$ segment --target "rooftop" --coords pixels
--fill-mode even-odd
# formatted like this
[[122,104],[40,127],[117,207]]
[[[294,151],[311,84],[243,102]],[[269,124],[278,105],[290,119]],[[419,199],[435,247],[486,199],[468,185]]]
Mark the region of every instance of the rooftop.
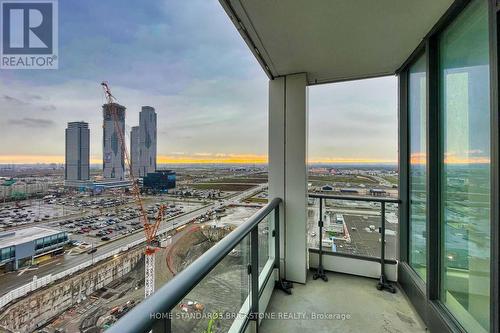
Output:
[[0,233],[0,248],[3,248],[29,242],[38,239],[48,236],[55,235],[61,233],[61,231],[48,228],[40,227],[32,227],[18,230]]

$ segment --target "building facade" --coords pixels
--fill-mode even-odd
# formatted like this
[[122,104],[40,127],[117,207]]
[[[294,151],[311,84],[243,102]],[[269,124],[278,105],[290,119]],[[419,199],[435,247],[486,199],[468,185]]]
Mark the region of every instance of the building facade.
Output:
[[132,172],[134,176],[139,176],[140,163],[139,148],[140,141],[139,140],[140,128],[139,126],[135,126],[131,128],[130,139],[130,145],[131,171]]
[[147,174],[143,179],[143,189],[155,192],[162,192],[175,188],[176,184],[176,172],[169,170],[160,170]]
[[65,180],[69,181],[82,180],[87,180],[89,179],[90,133],[88,123],[84,122],[69,122],[65,132]]
[[156,171],[157,164],[156,160],[157,152],[157,115],[154,108],[150,106],[143,106],[139,116],[139,168],[137,176],[142,177],[146,176],[149,173]]
[[[116,103],[104,104],[103,107],[103,175],[105,179],[112,179],[123,180],[125,176],[124,150],[122,146],[122,140],[125,136],[124,127],[125,129],[125,107]],[[116,112],[117,124],[116,126],[113,112]]]
[[67,233],[61,231],[40,227],[33,227],[9,232],[0,233],[0,267],[4,267],[5,271],[16,270],[21,267],[31,265],[42,261],[63,252],[64,246],[69,240]]

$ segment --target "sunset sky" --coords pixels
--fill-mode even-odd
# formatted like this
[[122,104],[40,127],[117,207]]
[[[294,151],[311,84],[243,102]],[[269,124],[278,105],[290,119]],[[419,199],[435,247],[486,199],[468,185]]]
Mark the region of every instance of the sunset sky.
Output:
[[[196,0],[184,1],[86,1],[59,1],[59,70],[0,70],[0,163],[64,163],[64,129],[69,121],[88,121],[91,129],[91,159],[93,163],[102,163],[102,126],[101,105],[105,103],[99,82],[107,80],[120,103],[127,107],[127,132],[137,124],[141,105],[152,105],[158,113],[158,163],[267,163],[267,124],[268,82],[267,78],[217,1]],[[397,158],[397,111],[396,78],[389,77],[378,79],[309,87],[309,161],[314,162],[353,163],[394,163]]]

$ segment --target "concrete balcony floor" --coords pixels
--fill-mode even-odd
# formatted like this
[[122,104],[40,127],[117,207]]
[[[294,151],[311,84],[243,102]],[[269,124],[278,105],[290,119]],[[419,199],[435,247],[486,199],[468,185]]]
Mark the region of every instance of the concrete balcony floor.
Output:
[[[298,332],[308,332],[312,333],[325,332],[342,332],[399,333],[426,332],[425,326],[409,302],[405,294],[398,289],[396,294],[392,294],[386,291],[378,291],[375,286],[377,280],[338,273],[327,272],[329,281],[313,280],[310,271],[306,285],[294,284],[292,295],[287,295],[279,290],[274,290],[266,313],[272,313],[275,317],[263,319],[260,332],[267,333]],[[344,320],[336,319],[313,320],[309,317],[303,318],[295,313],[309,313],[346,315]],[[287,313],[295,316],[295,319],[277,319],[281,313]]]

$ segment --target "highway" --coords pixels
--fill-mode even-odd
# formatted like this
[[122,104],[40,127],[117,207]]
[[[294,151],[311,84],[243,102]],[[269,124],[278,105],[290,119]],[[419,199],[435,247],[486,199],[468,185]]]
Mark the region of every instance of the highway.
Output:
[[[7,273],[0,276],[0,287],[1,285],[0,296],[23,285],[32,281],[35,275],[39,278],[49,274],[56,274],[70,268],[92,259],[92,256],[85,252],[80,254],[66,253],[62,256],[57,257],[35,268],[29,268]],[[262,184],[234,195],[220,202],[215,202],[202,208],[184,215],[162,223],[157,234],[161,234],[167,231],[185,224],[194,219],[207,213],[208,211],[218,207],[226,206],[240,201],[245,198],[263,190],[268,184]],[[141,239],[145,240],[143,232],[137,232],[110,242],[100,246],[95,254],[97,256],[109,252],[127,245],[134,241]]]

